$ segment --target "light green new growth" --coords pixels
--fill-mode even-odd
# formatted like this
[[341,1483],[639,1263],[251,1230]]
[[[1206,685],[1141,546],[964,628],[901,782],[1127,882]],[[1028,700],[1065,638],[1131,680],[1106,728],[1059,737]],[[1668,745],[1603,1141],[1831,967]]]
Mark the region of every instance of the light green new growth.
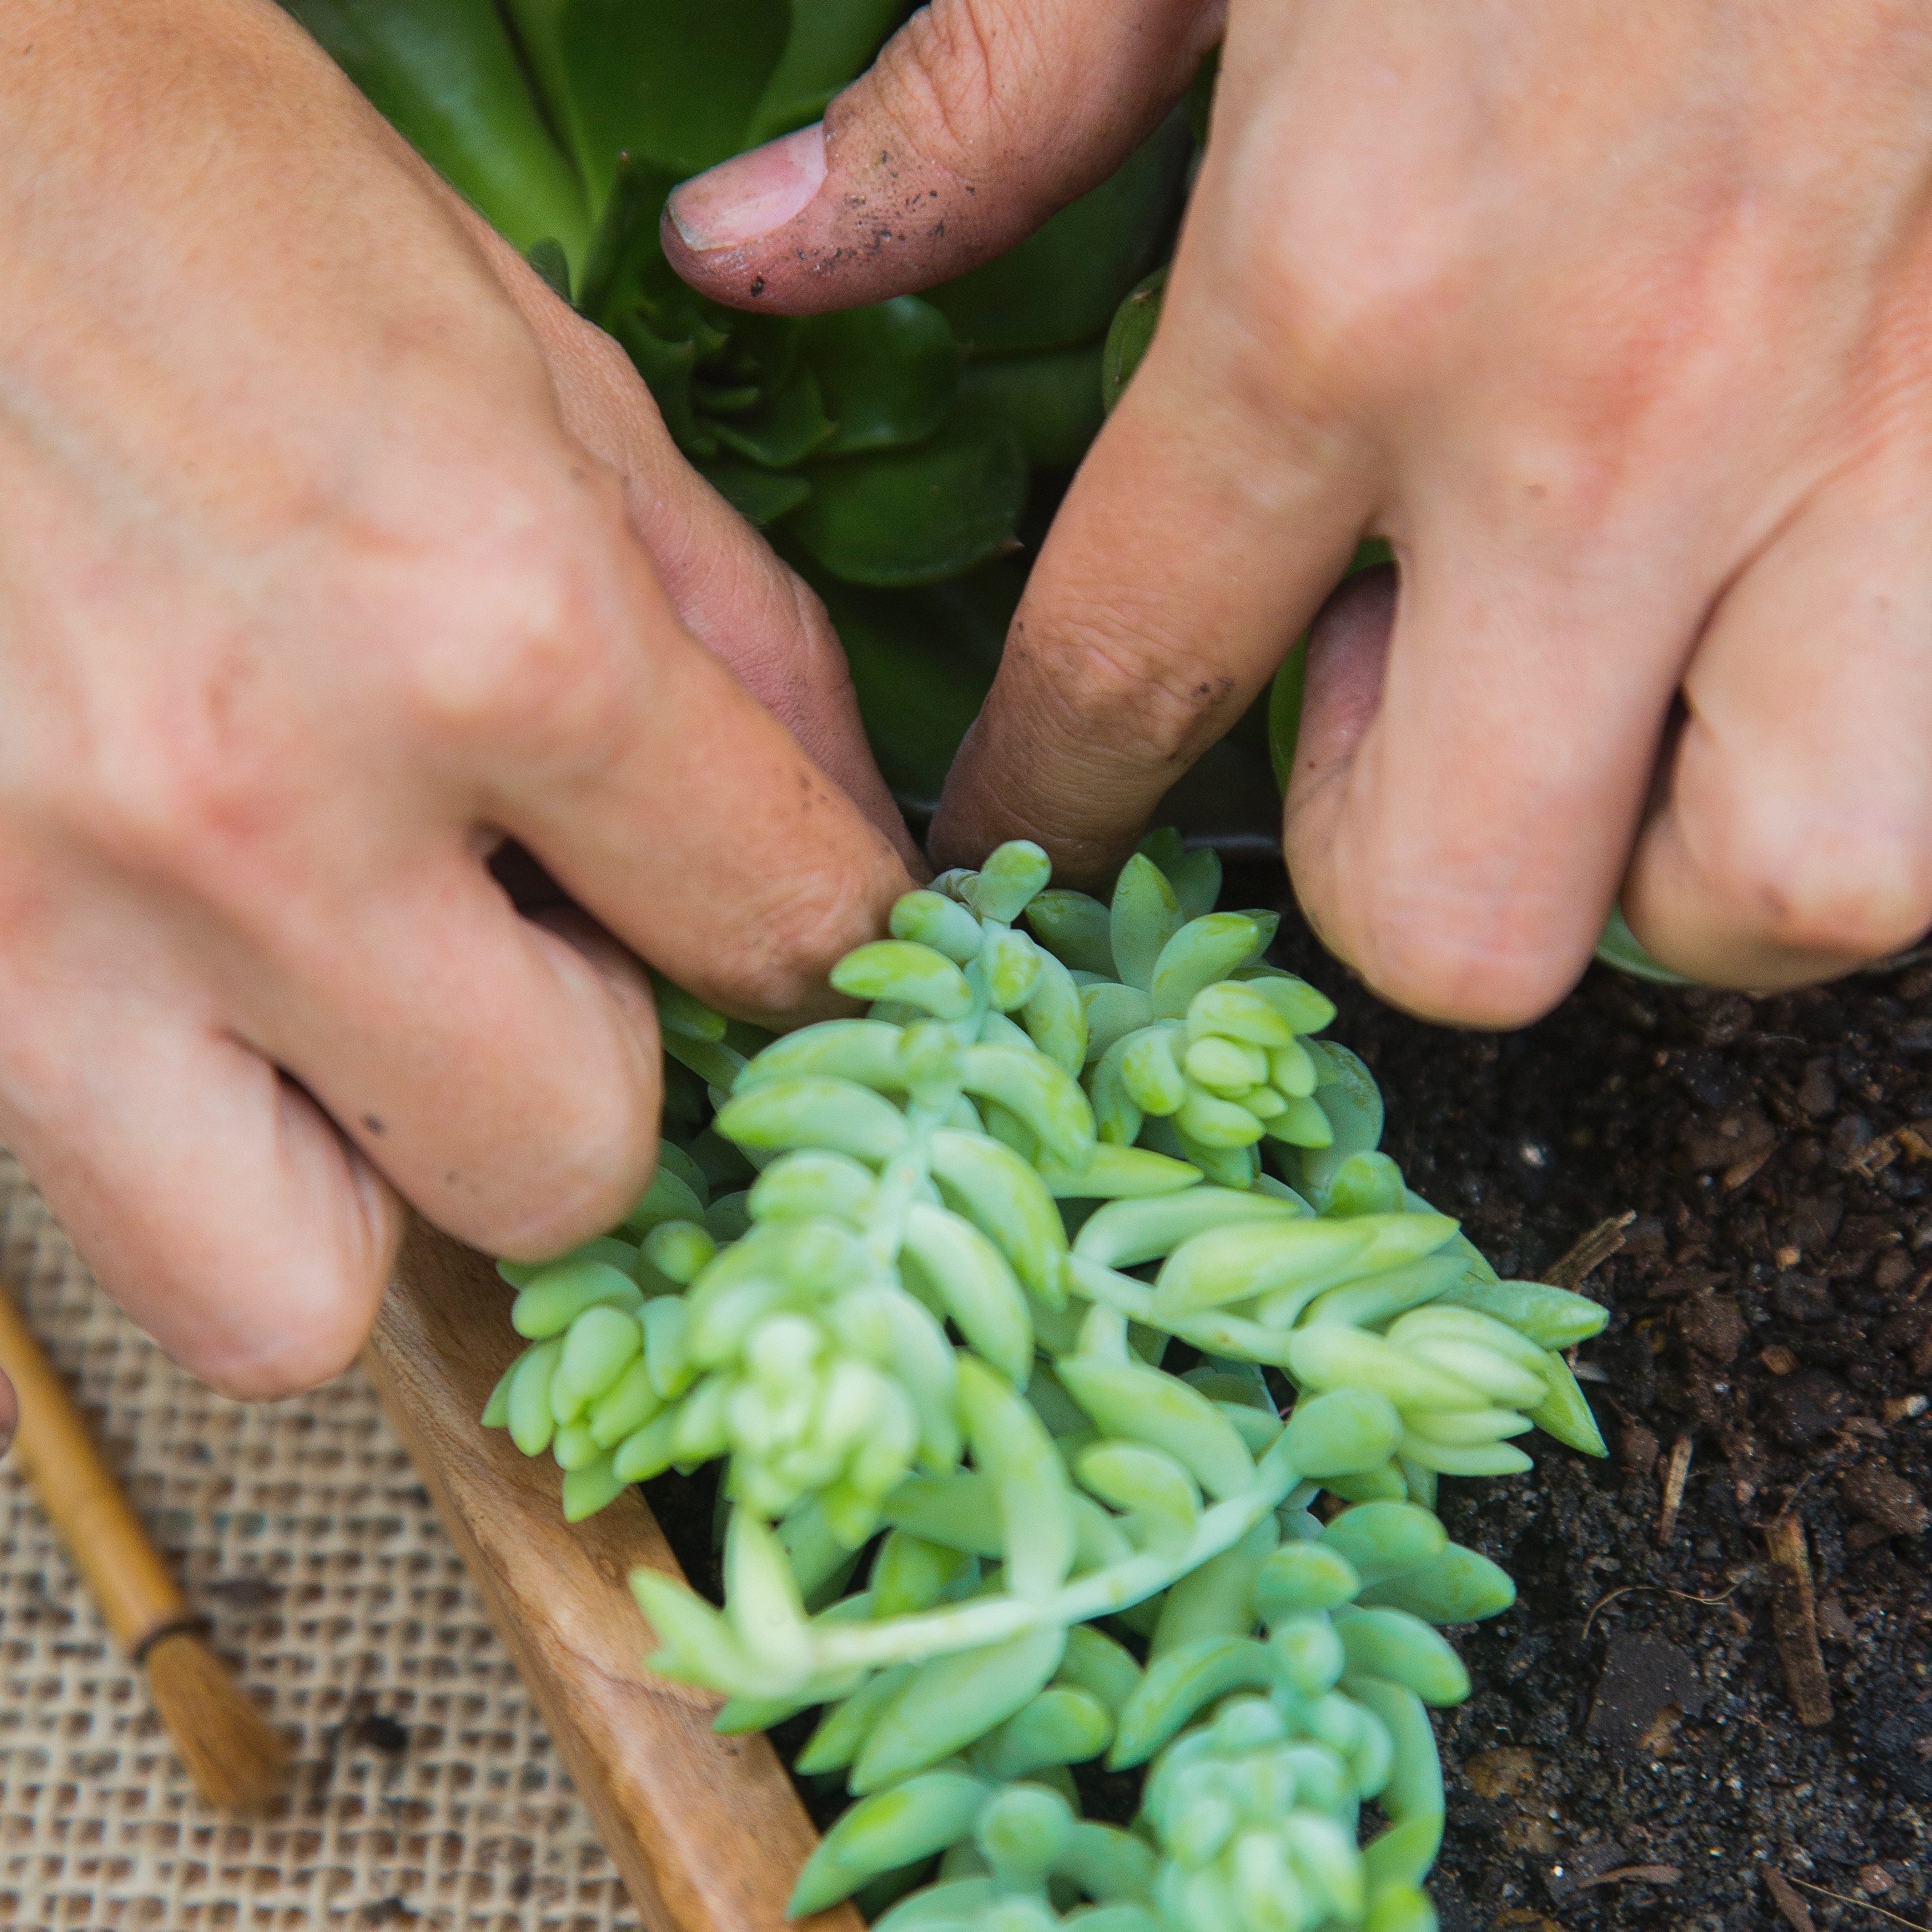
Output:
[[[638,1480],[723,1458],[728,1510],[722,1609],[654,1572],[632,1586],[661,1642],[652,1668],[727,1696],[720,1728],[748,1730],[822,1706],[798,1770],[842,1774],[856,1798],[800,1877],[794,1912],[854,1894],[896,1932],[1026,1932],[1077,1910],[1082,1932],[1423,1932],[1436,1922],[1421,1886],[1442,1836],[1442,1785],[1426,1708],[1466,1696],[1467,1675],[1436,1627],[1493,1615],[1514,1599],[1504,1574],[1448,1539],[1432,1512],[1437,1479],[1528,1469],[1514,1438],[1534,1427],[1594,1455],[1603,1442],[1562,1351],[1599,1330],[1605,1311],[1580,1295],[1498,1276],[1381,1153],[1382,1100],[1360,1060],[1318,1035],[1335,1012],[1323,994],[1262,960],[1274,915],[1215,912],[1219,862],[1159,834],[1124,868],[1110,904],[1049,886],[1046,855],[1018,843],[898,902],[887,937],[848,955],[832,981],[870,1010],[766,1042],[661,984],[659,1007],[688,1145],[668,1140],[653,1185],[616,1233],[542,1268],[505,1268],[526,1349],[506,1373],[484,1418],[562,1467],[566,1514],[581,1518]],[[1082,1819],[1070,1766],[1149,1766],[1135,1832]],[[1345,1505],[1325,1525],[1307,1511],[1324,1489]],[[1162,1366],[1177,1342],[1196,1359],[1184,1374]]]

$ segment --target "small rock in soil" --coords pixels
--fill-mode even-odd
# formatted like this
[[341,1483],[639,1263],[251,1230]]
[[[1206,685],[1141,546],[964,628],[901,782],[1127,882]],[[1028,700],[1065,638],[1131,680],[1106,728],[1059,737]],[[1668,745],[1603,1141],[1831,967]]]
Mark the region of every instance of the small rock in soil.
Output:
[[1782,1444],[1792,1449],[1807,1448],[1824,1440],[1838,1430],[1849,1405],[1846,1392],[1834,1378],[1820,1371],[1805,1371],[1773,1383],[1763,1396],[1761,1413],[1766,1426]]
[[1836,1311],[1828,1289],[1824,1283],[1809,1276],[1788,1275],[1780,1277],[1772,1290],[1770,1299],[1774,1310],[1787,1321],[1809,1324],[1829,1320]]
[[1870,1461],[1844,1474],[1839,1484],[1840,1496],[1855,1514],[1892,1535],[1916,1536],[1932,1524],[1932,1516],[1912,1486],[1882,1462]]
[[1575,1892],[1588,1888],[1600,1878],[1628,1863],[1630,1854],[1613,1839],[1577,1847],[1564,1861],[1551,1867],[1545,1874],[1545,1883],[1552,1901],[1559,1902]]
[[1624,1467],[1640,1477],[1649,1477],[1654,1473],[1661,1449],[1658,1438],[1652,1430],[1639,1424],[1626,1426],[1618,1438],[1618,1457]]
[[1737,1302],[1727,1297],[1706,1294],[1697,1295],[1680,1306],[1677,1316],[1679,1329],[1688,1346],[1720,1366],[1730,1364],[1736,1358],[1749,1331],[1746,1319]]
[[1703,1708],[1708,1694],[1700,1684],[1690,1658],[1675,1645],[1653,1636],[1616,1636],[1610,1643],[1586,1728],[1592,1740],[1615,1751],[1632,1752],[1652,1731],[1660,1714],[1672,1706],[1692,1717]]

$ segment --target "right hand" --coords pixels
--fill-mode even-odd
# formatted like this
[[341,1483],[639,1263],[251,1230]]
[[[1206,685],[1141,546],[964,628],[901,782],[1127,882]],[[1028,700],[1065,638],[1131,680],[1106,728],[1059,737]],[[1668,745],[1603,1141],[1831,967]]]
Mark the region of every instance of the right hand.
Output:
[[[459,1238],[515,1258],[553,1253],[617,1218],[650,1175],[660,1091],[656,1020],[639,956],[724,1010],[772,1019],[813,1010],[832,960],[877,929],[913,855],[865,748],[837,644],[813,599],[679,458],[629,365],[437,184],[306,38],[267,0],[97,0],[85,8],[32,1],[7,10],[0,202],[0,1127],[104,1284],[178,1359],[234,1394],[281,1393],[333,1373],[361,1343],[388,1274],[407,1201]],[[485,863],[506,837],[523,844],[601,924],[520,918]]]

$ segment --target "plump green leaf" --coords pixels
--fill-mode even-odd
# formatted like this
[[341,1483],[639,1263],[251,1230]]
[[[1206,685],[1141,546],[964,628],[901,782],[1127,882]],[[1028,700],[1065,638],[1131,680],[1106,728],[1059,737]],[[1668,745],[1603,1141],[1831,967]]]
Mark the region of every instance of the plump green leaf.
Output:
[[875,590],[842,581],[804,557],[804,574],[824,600],[845,650],[868,738],[887,782],[901,798],[924,810],[934,805],[957,748],[990,687],[1007,624],[1024,575],[1012,562],[998,560],[955,583],[906,591]]
[[728,460],[698,464],[699,471],[748,522],[761,529],[795,510],[810,495],[810,485],[800,476],[779,473],[748,463]]
[[691,175],[730,156],[744,146],[753,114],[789,35],[789,8],[780,0],[568,0],[556,20],[556,41],[568,91],[565,116],[578,162],[598,206],[608,191],[617,155],[623,152]]
[[559,299],[567,304],[572,302],[570,262],[562,244],[554,236],[544,236],[526,250],[526,260]]
[[614,325],[614,334],[650,387],[668,431],[686,454],[701,458],[716,454],[716,441],[700,428],[692,407],[692,387],[697,352],[692,341],[668,341],[656,335],[640,314],[634,311],[622,315]]
[[878,47],[898,22],[904,10],[901,0],[810,0],[810,4],[793,6],[790,32],[782,54],[754,112],[746,137],[748,145],[759,143],[818,119],[830,98],[868,66]]
[[492,0],[286,0],[289,11],[323,45],[366,96],[438,172],[520,250],[546,238],[556,242],[572,262],[581,265],[590,242],[590,214],[580,182],[544,123]]
[[1170,118],[1109,179],[1063,209],[1012,250],[927,294],[976,356],[1029,353],[1094,342],[1103,334],[1120,301],[1158,259],[1180,202],[1184,173],[1194,144],[1178,112]]
[[1010,548],[1026,495],[1028,471],[1017,440],[1004,425],[954,421],[929,440],[909,449],[811,464],[807,471],[812,496],[787,522],[787,531],[834,574],[853,582],[880,586],[910,586],[958,576]]
[[967,368],[959,385],[962,411],[972,418],[1003,422],[1013,430],[1033,467],[1069,469],[1079,462],[1102,422],[1100,350],[1090,344],[1067,350],[977,360]]
[[817,379],[808,369],[800,370],[752,414],[728,421],[712,414],[705,424],[708,433],[722,448],[770,470],[788,470],[815,450],[827,445],[836,427],[826,412]]
[[830,456],[899,448],[920,442],[939,428],[953,400],[964,356],[950,325],[939,310],[915,296],[902,296],[887,302],[810,318],[801,328],[801,352],[819,383],[826,413],[836,427],[820,453]]
[[1164,264],[1136,284],[1116,309],[1103,344],[1101,370],[1101,394],[1105,411],[1111,413],[1150,344],[1160,319],[1168,268]]

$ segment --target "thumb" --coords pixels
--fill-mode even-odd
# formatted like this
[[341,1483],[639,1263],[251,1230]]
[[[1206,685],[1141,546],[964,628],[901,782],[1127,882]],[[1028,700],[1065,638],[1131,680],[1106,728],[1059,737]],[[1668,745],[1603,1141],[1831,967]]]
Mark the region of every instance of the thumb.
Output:
[[1226,0],[929,0],[886,45],[872,68],[831,102],[824,120],[723,163],[677,188],[666,205],[662,238],[672,268],[700,292],[730,304],[788,313],[818,312],[914,291],[962,273],[1022,239],[1049,215],[1110,175],[1181,96],[1221,29]]

